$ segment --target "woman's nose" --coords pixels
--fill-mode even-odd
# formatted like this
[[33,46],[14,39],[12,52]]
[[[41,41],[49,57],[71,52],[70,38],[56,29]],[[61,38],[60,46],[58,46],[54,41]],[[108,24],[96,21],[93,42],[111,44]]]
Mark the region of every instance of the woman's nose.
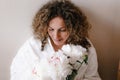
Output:
[[55,39],[59,38],[60,35],[58,31],[57,30],[54,34],[54,38],[57,38]]

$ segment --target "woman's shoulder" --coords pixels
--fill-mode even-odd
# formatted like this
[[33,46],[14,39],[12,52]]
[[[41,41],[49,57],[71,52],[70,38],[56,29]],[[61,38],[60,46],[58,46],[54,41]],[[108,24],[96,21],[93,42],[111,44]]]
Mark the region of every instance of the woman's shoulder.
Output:
[[[39,47],[41,43],[41,42],[33,37],[30,37],[29,39],[25,41],[25,42],[20,48],[15,56],[12,61],[10,69],[11,70],[11,74],[13,78],[16,77],[17,79],[17,76],[15,76],[20,74],[18,73],[23,73],[21,75],[25,74],[26,75],[25,73],[28,72],[26,71],[30,69],[33,64],[34,66],[34,63],[35,61],[40,59],[38,55],[37,57],[37,52],[41,53],[40,52],[40,48],[39,50],[40,47]],[[23,71],[25,72],[22,72]]]
[[[32,57],[36,57],[37,54],[40,53],[41,48],[40,50],[41,46],[41,41],[40,41],[37,39],[33,37],[31,37],[25,41],[18,51],[16,55],[16,57],[21,57],[19,56],[24,57],[27,59],[27,57],[33,56]],[[35,55],[36,56],[34,56],[34,55]]]
[[89,38],[86,38],[87,40],[90,44],[91,45],[88,49],[88,50],[90,54],[96,54],[96,50],[93,43],[92,42]]
[[41,45],[41,41],[35,37],[34,36],[30,37],[28,40],[27,39],[25,43],[28,43],[32,45],[33,46],[39,44],[37,45]]
[[31,37],[25,41],[21,47],[21,49],[27,49],[25,50],[32,49],[38,49],[39,48],[40,50],[41,46],[41,41],[33,36]]

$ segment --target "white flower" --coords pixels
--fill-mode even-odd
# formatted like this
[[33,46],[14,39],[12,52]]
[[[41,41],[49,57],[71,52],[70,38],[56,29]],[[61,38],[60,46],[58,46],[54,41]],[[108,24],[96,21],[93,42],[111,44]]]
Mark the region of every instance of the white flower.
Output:
[[66,55],[71,56],[82,56],[85,51],[86,53],[86,49],[79,45],[67,45],[69,44],[65,45],[62,47],[63,53],[64,51]]
[[87,54],[84,53],[86,53],[86,49],[80,46],[70,45],[64,45],[61,50],[60,50],[57,52],[51,54],[47,54],[45,51],[42,53],[43,55],[42,59],[40,61],[36,61],[34,67],[32,71],[35,78],[37,78],[34,80],[66,80],[66,77],[68,77],[68,75],[71,75],[73,71],[73,69],[74,69],[78,70],[81,65],[81,63],[78,63],[77,60],[79,60],[83,61],[83,56]]
[[64,45],[62,48],[62,51],[65,52],[64,54],[70,57],[70,62],[73,64],[78,60],[82,59],[80,58],[83,57],[86,52],[86,49],[79,45],[71,45],[73,44],[70,45],[66,44],[68,45]]
[[68,45],[63,45],[62,50],[64,51],[62,52],[69,53],[71,52],[71,46],[67,44]]
[[[59,51],[53,54],[54,55],[44,56],[45,57],[40,60],[42,61],[36,61],[35,66],[33,69],[33,74],[38,78],[40,79],[38,80],[65,80],[68,74],[69,76],[72,72],[72,67],[73,66],[69,65],[69,59],[66,58],[68,57],[64,55],[62,51],[59,50]],[[47,79],[48,78],[50,79]]]

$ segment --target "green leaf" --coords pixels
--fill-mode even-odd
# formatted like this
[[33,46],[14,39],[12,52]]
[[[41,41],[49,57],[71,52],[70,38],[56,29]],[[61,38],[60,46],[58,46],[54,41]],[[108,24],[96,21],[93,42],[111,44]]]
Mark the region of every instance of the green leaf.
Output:
[[75,69],[74,69],[72,70],[72,74],[67,76],[66,80],[74,80],[74,79],[77,74],[77,70]]
[[87,65],[88,64],[87,60],[88,62],[88,55],[85,55],[84,57],[84,61]]

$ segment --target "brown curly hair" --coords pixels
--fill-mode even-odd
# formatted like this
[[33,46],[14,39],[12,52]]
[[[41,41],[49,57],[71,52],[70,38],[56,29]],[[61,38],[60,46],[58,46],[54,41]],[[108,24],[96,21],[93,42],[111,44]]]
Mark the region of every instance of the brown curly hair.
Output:
[[33,21],[33,32],[36,38],[37,38],[38,40],[39,38],[42,43],[41,47],[43,48],[40,50],[43,50],[45,45],[47,41],[48,34],[47,30],[48,30],[50,20],[58,16],[62,18],[63,18],[64,21],[67,29],[69,31],[70,35],[67,41],[67,45],[68,44],[80,45],[86,48],[87,49],[91,46],[89,42],[88,42],[86,38],[88,37],[88,31],[90,28],[91,27],[87,20],[86,16],[83,13],[80,9],[81,8],[79,8],[69,1],[67,0],[53,0],[49,2],[42,7],[40,9],[35,16],[34,20]]

